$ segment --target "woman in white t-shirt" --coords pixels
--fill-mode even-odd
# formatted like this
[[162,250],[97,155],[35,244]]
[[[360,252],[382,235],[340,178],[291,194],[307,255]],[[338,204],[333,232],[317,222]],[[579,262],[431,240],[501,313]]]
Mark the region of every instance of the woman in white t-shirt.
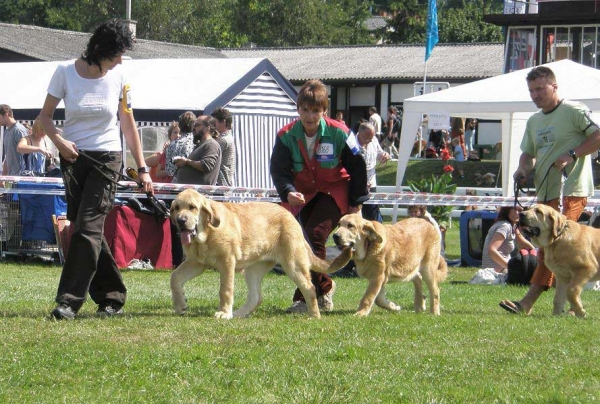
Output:
[[519,212],[520,208],[510,207],[501,207],[494,223],[489,230],[486,237],[482,253],[482,268],[492,268],[499,273],[504,273],[507,269],[511,254],[515,249],[515,241],[521,249],[533,250],[535,248],[520,232],[517,227],[519,219]]
[[[105,316],[120,315],[126,299],[126,287],[103,234],[104,220],[112,208],[116,191],[116,175],[99,170],[94,161],[79,155],[82,151],[113,170],[118,171],[122,170],[122,152],[120,134],[121,129],[138,168],[145,193],[152,192],[152,183],[145,164],[135,121],[131,107],[130,88],[121,66],[122,56],[133,44],[132,33],[123,21],[111,20],[99,26],[89,40],[86,50],[79,59],[58,66],[50,82],[46,99],[40,115],[44,129],[59,151],[67,204],[67,216],[74,228],[56,296],[57,306],[50,315],[60,321],[73,319],[85,300],[88,293],[94,302],[98,304],[98,314]],[[54,125],[53,114],[62,99],[65,106],[65,124],[61,134]]]

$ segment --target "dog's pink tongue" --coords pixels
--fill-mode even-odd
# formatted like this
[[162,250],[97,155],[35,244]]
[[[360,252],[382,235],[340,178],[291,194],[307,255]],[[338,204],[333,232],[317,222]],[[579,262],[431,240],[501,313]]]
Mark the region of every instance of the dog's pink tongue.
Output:
[[180,234],[181,238],[181,243],[186,246],[190,244],[192,240],[191,231],[187,230],[183,230]]

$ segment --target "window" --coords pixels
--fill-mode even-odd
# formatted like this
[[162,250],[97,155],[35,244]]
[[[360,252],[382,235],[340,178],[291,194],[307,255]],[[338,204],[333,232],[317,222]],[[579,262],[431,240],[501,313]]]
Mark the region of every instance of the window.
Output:
[[540,64],[567,59],[595,68],[600,68],[600,66],[597,61],[598,54],[599,26],[562,26],[558,27],[542,27],[541,46],[542,44]]
[[529,67],[533,67],[535,63],[536,45],[536,32],[535,28],[518,28],[511,27],[508,32],[507,39],[505,62],[505,73],[523,69]]

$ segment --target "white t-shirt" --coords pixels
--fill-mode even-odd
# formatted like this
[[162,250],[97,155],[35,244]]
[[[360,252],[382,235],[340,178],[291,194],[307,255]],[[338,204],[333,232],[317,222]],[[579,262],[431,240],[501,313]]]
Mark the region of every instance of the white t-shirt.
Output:
[[382,119],[380,115],[376,113],[374,113],[369,117],[369,122],[374,126],[375,130],[375,134],[381,134],[382,132]]
[[121,151],[120,131],[117,114],[123,89],[127,82],[124,76],[122,66],[118,65],[107,72],[104,77],[96,79],[87,79],[80,77],[75,68],[75,60],[67,64],[58,66],[48,86],[48,94],[65,101],[65,124],[62,134],[64,138],[75,143],[78,149],[93,151]]

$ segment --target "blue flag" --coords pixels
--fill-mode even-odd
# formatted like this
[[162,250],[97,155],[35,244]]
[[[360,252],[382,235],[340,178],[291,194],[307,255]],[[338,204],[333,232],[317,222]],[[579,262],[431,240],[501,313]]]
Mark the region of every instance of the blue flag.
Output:
[[436,0],[429,0],[429,4],[427,21],[426,28],[426,44],[425,61],[427,61],[431,54],[432,50],[438,42],[439,39],[438,34],[438,24],[437,9]]

